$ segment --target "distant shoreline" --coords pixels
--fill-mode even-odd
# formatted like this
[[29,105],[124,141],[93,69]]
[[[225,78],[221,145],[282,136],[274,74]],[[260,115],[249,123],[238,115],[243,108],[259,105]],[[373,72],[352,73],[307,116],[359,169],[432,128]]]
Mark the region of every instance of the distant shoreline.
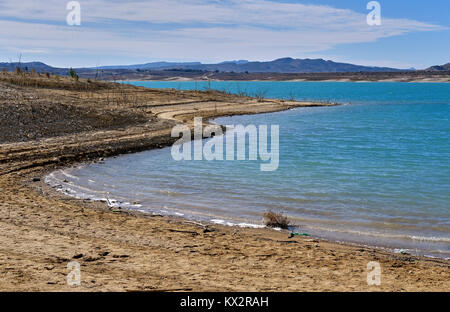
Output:
[[450,79],[444,78],[437,79],[433,80],[427,79],[410,80],[392,79],[371,81],[369,80],[352,80],[348,79],[314,80],[299,79],[285,80],[225,80],[201,79],[178,77],[172,77],[165,79],[161,80],[149,79],[142,79],[138,80],[134,79],[128,79],[120,80],[125,82],[140,81],[168,82],[189,82],[202,81],[206,81],[229,82],[246,82],[244,81],[253,82],[344,82],[367,83],[374,83],[393,82],[416,83],[450,83]]
[[[77,68],[76,72],[79,77],[92,80],[115,81],[130,81],[134,80],[147,81],[297,81],[354,82],[430,82],[445,83],[450,82],[450,70],[422,70],[400,71],[374,71],[322,72],[285,72],[281,71],[269,72],[217,71],[207,70],[175,68],[165,69],[161,68],[157,69],[123,69],[125,68],[109,69]],[[69,69],[65,68],[56,68],[39,63],[33,70],[40,74],[44,74],[48,73],[52,75],[69,76]],[[9,68],[3,68],[3,70],[10,71],[14,70],[13,64],[8,64]],[[22,72],[29,72],[33,69],[27,67]]]
[[[253,81],[308,82],[425,82],[446,83],[450,82],[450,71],[441,71],[385,72],[331,73],[245,73],[213,72],[158,70],[138,72],[125,71],[106,72],[102,73],[102,79],[114,81],[189,81]],[[89,78],[90,73],[81,73],[85,78]]]

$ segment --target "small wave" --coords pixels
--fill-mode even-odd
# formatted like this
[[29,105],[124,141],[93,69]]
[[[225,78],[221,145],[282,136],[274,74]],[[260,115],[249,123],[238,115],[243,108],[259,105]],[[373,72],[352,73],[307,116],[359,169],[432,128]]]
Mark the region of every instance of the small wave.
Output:
[[424,241],[441,242],[445,242],[450,243],[450,238],[446,237],[429,237],[415,236],[411,236],[412,240],[420,241]]
[[72,179],[79,180],[79,178],[68,173],[64,170],[60,170],[60,173],[65,176]]
[[[438,249],[436,250],[430,250],[423,254],[424,257],[436,259],[440,259],[449,260],[450,258],[449,256],[450,252],[443,250]],[[393,249],[393,252],[399,254],[416,254],[420,253],[418,249]]]
[[266,226],[249,223],[241,222],[243,223],[235,223],[228,221],[220,219],[211,219],[210,222],[217,224],[229,226],[236,226],[244,228],[263,228]]
[[178,197],[185,196],[184,194],[177,192],[175,192],[167,190],[157,190],[156,192],[161,194],[173,197]]
[[334,232],[346,234],[351,234],[361,236],[366,236],[380,238],[400,239],[413,241],[430,242],[437,242],[450,243],[450,237],[421,236],[417,236],[404,234],[389,234],[384,233],[363,231],[347,229],[341,229],[327,228],[315,226],[308,226],[310,229],[327,232]]

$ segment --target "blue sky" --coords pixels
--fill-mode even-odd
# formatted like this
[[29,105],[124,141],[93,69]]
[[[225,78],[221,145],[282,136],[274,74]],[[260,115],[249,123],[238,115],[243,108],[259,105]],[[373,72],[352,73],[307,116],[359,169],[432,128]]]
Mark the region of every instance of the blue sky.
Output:
[[0,61],[17,61],[18,55],[22,54],[22,61],[42,61],[54,66],[69,67],[143,63],[155,61],[200,61],[205,63],[239,59],[258,60],[270,60],[282,57],[309,58],[322,58],[365,65],[387,66],[402,68],[425,68],[432,65],[450,63],[450,0],[380,0],[382,21],[381,26],[369,26],[366,22],[368,0],[284,0],[132,0],[128,1],[108,0],[80,0],[81,10],[81,26],[69,26],[66,22],[68,0],[0,0]]

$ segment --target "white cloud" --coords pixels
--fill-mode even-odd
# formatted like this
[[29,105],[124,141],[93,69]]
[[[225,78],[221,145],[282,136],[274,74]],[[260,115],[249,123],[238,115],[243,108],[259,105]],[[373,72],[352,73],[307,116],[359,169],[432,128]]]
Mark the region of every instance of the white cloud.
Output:
[[[208,1],[204,0],[112,1],[100,0],[80,1],[82,13],[82,25],[78,27],[65,26],[67,0],[48,0],[44,2],[36,0],[3,0],[0,4],[0,47],[11,50],[36,50],[51,53],[72,53],[144,56],[151,58],[166,58],[203,59],[207,56],[211,61],[237,58],[260,59],[268,59],[286,55],[295,56],[305,53],[324,51],[339,44],[370,42],[380,39],[417,31],[431,31],[443,29],[442,27],[407,19],[395,19],[383,18],[383,26],[375,27],[366,25],[366,15],[354,11],[317,5],[308,5],[297,3],[281,3],[264,0],[226,0]],[[166,27],[158,26],[154,24],[162,24]]]

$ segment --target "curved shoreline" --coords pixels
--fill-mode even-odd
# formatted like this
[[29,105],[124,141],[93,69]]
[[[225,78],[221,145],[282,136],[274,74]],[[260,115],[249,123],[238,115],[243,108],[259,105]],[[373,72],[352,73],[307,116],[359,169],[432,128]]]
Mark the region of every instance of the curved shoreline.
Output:
[[[85,161],[131,152],[171,145],[170,129],[174,122],[151,119],[149,123],[90,131],[83,130],[61,135],[56,128],[53,137],[23,142],[12,142],[0,145],[0,213],[0,239],[4,242],[0,250],[0,271],[3,275],[1,289],[5,291],[116,291],[138,290],[155,291],[407,291],[448,291],[450,287],[449,261],[397,254],[371,248],[304,238],[288,239],[284,233],[263,229],[238,229],[217,225],[204,227],[182,219],[157,216],[148,216],[128,211],[114,212],[103,204],[69,198],[52,190],[40,180],[46,172]],[[110,97],[117,99],[112,106],[120,114],[126,111],[152,117],[167,112],[168,105],[179,108],[172,117],[181,122],[186,122],[200,112],[204,118],[234,114],[277,111],[304,105],[298,102],[269,101],[265,102],[218,93],[150,90],[128,86],[109,92],[96,89],[93,101],[85,91],[35,87],[26,88],[5,84],[0,79],[0,88],[23,95],[32,94],[34,101],[58,98],[47,105],[53,106],[67,99],[77,99],[66,104],[104,111],[111,111]],[[82,285],[76,289],[66,285],[67,265],[69,261],[79,261],[82,269]],[[368,261],[378,261],[383,268],[382,286],[368,286],[366,282],[367,266]],[[174,104],[187,99],[194,100],[196,104]],[[135,92],[141,92],[138,101],[128,98]],[[306,103],[317,107],[322,104]]]
[[[108,206],[112,210],[122,210],[130,212],[137,212],[147,215],[161,215],[170,218],[180,218],[189,221],[198,222],[206,227],[209,226],[224,225],[228,227],[253,228],[265,228],[262,222],[258,223],[256,219],[248,220],[219,216],[221,215],[198,215],[191,212],[187,212],[180,207],[176,208],[155,207],[147,206],[143,207],[141,204],[135,205],[132,198],[124,198],[110,197],[109,192],[87,189],[85,189],[86,184],[82,185],[76,184],[73,180],[63,181],[62,175],[58,178],[52,176],[59,171],[68,178],[78,179],[77,177],[73,177],[64,170],[69,169],[78,169],[73,166],[53,171],[45,176],[44,182],[61,194],[81,200],[85,200],[99,202]],[[339,230],[336,228],[324,228],[319,223],[314,226],[308,223],[308,220],[302,220],[303,227],[303,231],[309,231],[312,238],[329,242],[378,249],[393,253],[401,253],[431,259],[450,260],[450,257],[444,255],[443,250],[428,251],[403,247],[394,244],[372,243],[369,237],[373,239],[380,238],[374,234],[369,232],[362,234],[364,239],[359,238],[359,240],[354,236],[356,232]],[[448,241],[448,238],[441,238],[419,237],[410,239],[421,241],[425,239],[433,241]],[[386,237],[392,239],[405,238],[400,234],[392,234],[387,236],[381,234],[381,237]],[[91,162],[82,163],[82,166],[88,166],[97,161]],[[289,231],[278,228],[274,230],[285,232],[287,236]],[[291,231],[301,230],[297,226],[293,226]],[[341,238],[333,237],[333,235],[341,235]],[[114,156],[114,158],[119,157],[122,155]]]

